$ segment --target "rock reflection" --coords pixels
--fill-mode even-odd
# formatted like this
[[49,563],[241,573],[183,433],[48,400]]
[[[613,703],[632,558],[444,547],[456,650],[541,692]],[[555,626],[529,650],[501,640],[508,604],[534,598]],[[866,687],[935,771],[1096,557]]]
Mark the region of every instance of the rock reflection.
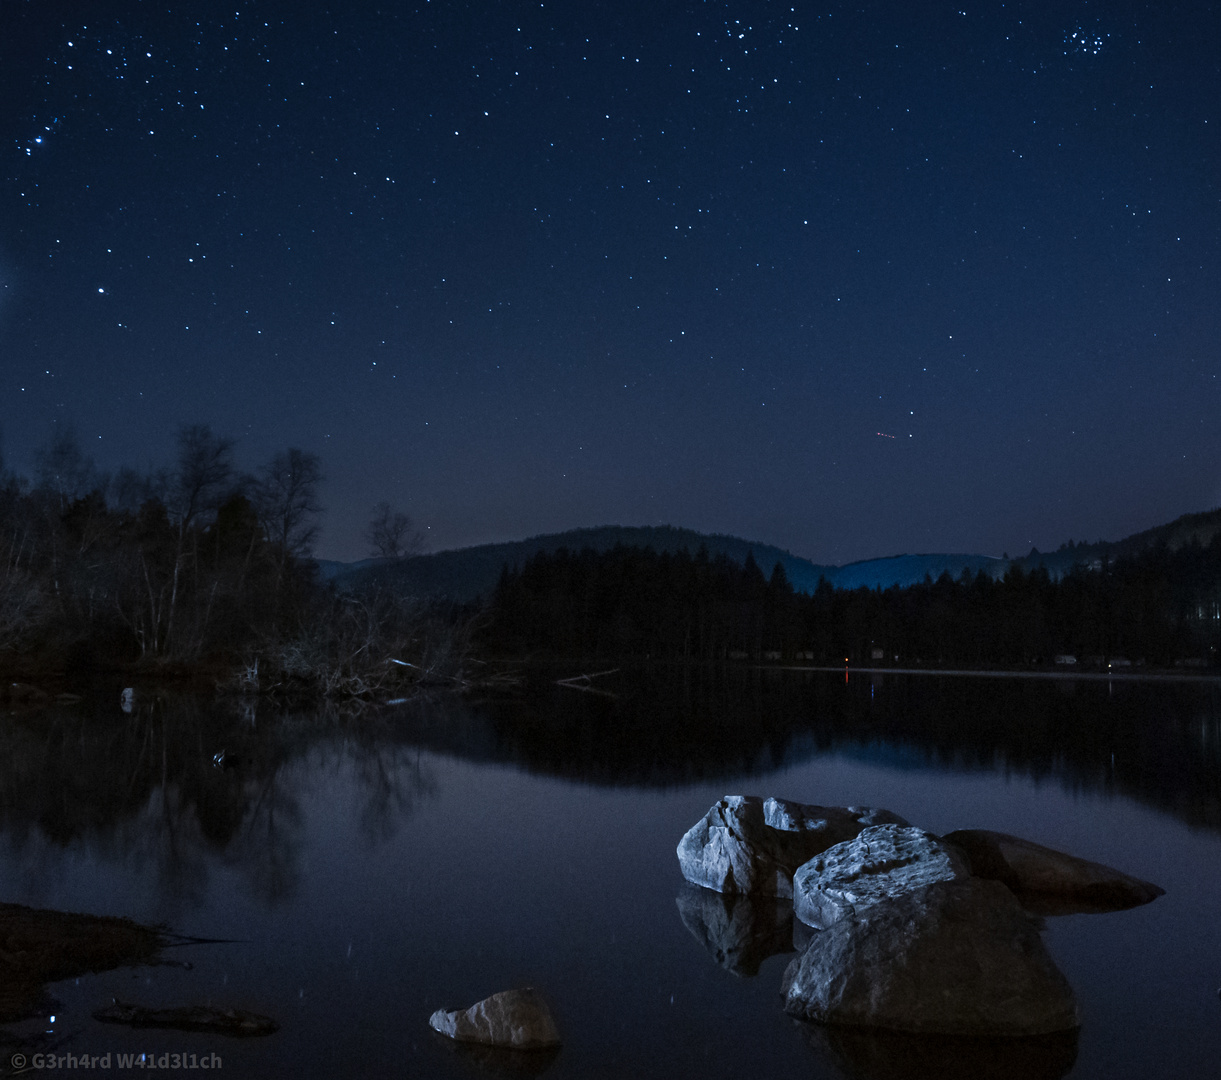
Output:
[[1058,1080],[1068,1074],[1077,1059],[1078,1031],[1038,1037],[991,1039],[920,1035],[819,1025],[793,1020],[802,1037],[821,1060],[846,1080],[998,1080]]
[[713,957],[719,966],[740,977],[757,976],[761,963],[771,956],[795,951],[793,906],[791,901],[769,897],[722,893],[685,883],[675,900],[680,916],[687,929]]
[[510,1049],[456,1041],[434,1033],[433,1042],[451,1057],[467,1066],[467,1070],[471,1076],[514,1078],[525,1078],[543,1075],[557,1060],[561,1052],[560,1046],[528,1050]]

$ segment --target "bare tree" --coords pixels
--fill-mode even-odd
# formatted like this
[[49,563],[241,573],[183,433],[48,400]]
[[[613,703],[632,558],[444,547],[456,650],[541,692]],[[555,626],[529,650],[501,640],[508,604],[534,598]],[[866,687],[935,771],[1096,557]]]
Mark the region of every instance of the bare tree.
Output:
[[[176,645],[175,624],[184,573],[188,565],[193,567],[197,595],[199,581],[198,529],[193,528],[204,514],[215,511],[233,487],[235,478],[231,440],[215,435],[207,424],[182,426],[178,435],[178,462],[169,482],[169,507],[176,530],[176,541],[172,574],[169,584],[168,602],[163,601],[164,592],[154,588],[145,562],[144,575],[148,589],[154,652],[171,653]],[[164,631],[159,633],[162,622],[164,612]]]
[[254,487],[255,503],[269,539],[284,555],[308,556],[320,530],[318,520],[324,509],[318,501],[318,487],[322,479],[321,464],[318,456],[293,447],[275,455],[269,463],[261,468]]
[[69,425],[56,425],[48,443],[36,451],[35,462],[38,487],[56,497],[61,511],[67,504],[85,496],[105,481],[97,472],[93,461],[81,448],[75,428]]
[[181,535],[185,533],[200,515],[216,509],[228,494],[234,480],[233,441],[214,434],[208,425],[197,424],[181,427],[178,436],[178,463],[170,485],[170,507]]
[[134,515],[148,502],[155,499],[164,503],[171,485],[169,472],[163,468],[157,471],[145,473],[124,465],[116,473],[108,489],[108,501],[112,507],[122,513]]
[[388,558],[400,559],[419,553],[423,545],[423,536],[415,528],[414,522],[409,516],[391,507],[389,502],[376,503],[369,523],[363,534],[372,555]]

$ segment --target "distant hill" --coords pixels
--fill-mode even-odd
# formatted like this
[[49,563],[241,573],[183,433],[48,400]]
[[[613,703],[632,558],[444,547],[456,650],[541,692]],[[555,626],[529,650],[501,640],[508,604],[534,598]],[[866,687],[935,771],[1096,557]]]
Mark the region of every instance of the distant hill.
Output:
[[666,526],[654,527],[607,526],[539,536],[520,541],[471,547],[393,561],[374,559],[353,563],[319,562],[323,576],[346,588],[377,578],[410,593],[465,602],[492,592],[504,566],[519,567],[537,553],[562,549],[607,551],[616,546],[649,547],[658,552],[698,551],[702,545],[713,555],[722,554],[741,565],[750,554],[767,577],[778,561],[795,590],[812,593],[823,576],[833,586],[847,588],[907,585],[947,572],[958,578],[963,569],[996,571],[1003,561],[979,555],[904,555],[840,566],[816,564],[779,547],[734,537]]
[[795,590],[812,593],[822,577],[838,589],[905,587],[947,573],[957,580],[965,569],[1000,577],[1013,565],[1029,571],[1042,566],[1057,579],[1077,565],[1100,566],[1103,561],[1134,555],[1146,548],[1164,543],[1173,549],[1195,541],[1206,545],[1221,529],[1221,508],[1189,515],[1117,541],[1067,545],[1051,553],[1032,552],[1014,560],[975,554],[905,554],[836,566],[817,564],[774,546],[735,537],[667,526],[626,527],[614,526],[571,530],[507,543],[481,545],[398,560],[370,559],[352,563],[319,561],[321,575],[343,588],[378,579],[412,594],[466,602],[491,593],[504,566],[519,567],[536,554],[562,549],[607,551],[618,545],[651,548],[659,552],[698,551],[702,545],[713,555],[723,554],[741,565],[750,553],[767,577],[779,561]]
[[711,555],[722,554],[742,564],[751,553],[766,576],[779,561],[796,589],[812,591],[823,572],[833,572],[835,567],[822,567],[773,546],[726,536],[702,534],[692,530],[670,527],[631,527],[607,526],[539,536],[520,541],[451,550],[394,561],[368,560],[351,564],[320,564],[323,574],[345,587],[376,578],[418,595],[444,597],[464,602],[492,592],[504,566],[518,567],[540,552],[550,553],[560,549],[608,551],[617,545],[653,548],[657,552],[697,551],[705,545]]
[[1117,541],[1098,541],[1094,543],[1067,543],[1054,552],[1041,553],[1036,550],[1013,562],[1028,571],[1038,567],[1046,568],[1053,578],[1059,578],[1079,565],[1098,569],[1103,561],[1134,556],[1143,550],[1164,544],[1173,551],[1194,542],[1206,547],[1221,530],[1221,507],[1209,511],[1184,515],[1169,523],[1151,528]]
[[969,569],[973,575],[982,571],[998,577],[1008,565],[1002,558],[981,555],[961,554],[915,554],[868,560],[830,568],[826,578],[834,587],[846,589],[888,587],[895,585],[902,587],[920,583],[928,576],[935,580],[945,573],[956,579],[960,577],[964,569]]

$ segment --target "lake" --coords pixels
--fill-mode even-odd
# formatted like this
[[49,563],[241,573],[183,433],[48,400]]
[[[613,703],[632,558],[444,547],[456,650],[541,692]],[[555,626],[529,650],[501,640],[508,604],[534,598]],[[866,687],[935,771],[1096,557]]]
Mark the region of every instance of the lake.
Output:
[[[0,717],[0,900],[54,909],[123,915],[217,942],[168,949],[173,965],[124,968],[51,985],[45,1014],[0,1028],[4,1072],[13,1054],[219,1054],[227,1077],[470,1077],[525,1073],[512,1062],[460,1053],[426,1027],[434,1009],[464,1007],[497,990],[534,984],[551,1003],[565,1042],[553,1060],[529,1059],[549,1077],[852,1078],[922,1075],[914,1060],[791,1021],[780,1009],[779,983],[793,952],[762,958],[756,975],[731,972],[701,943],[674,852],[680,836],[724,793],[772,794],[804,802],[884,806],[937,833],[973,826],[1011,832],[1156,882],[1167,895],[1134,911],[1048,918],[1045,941],[1077,993],[1084,1026],[1058,1063],[1007,1061],[1005,1077],[1143,1078],[1216,1076],[1221,1069],[1221,684],[1210,682],[1044,680],[758,670],[656,669],[619,673],[594,682],[608,694],[576,692],[537,670],[516,694],[479,700],[425,699],[367,712],[279,712],[265,704],[137,695],[132,712],[122,712],[117,685],[74,707]],[[276,1018],[280,1032],[251,1039],[102,1025],[90,1014],[115,999],[149,1005],[241,1007]]]

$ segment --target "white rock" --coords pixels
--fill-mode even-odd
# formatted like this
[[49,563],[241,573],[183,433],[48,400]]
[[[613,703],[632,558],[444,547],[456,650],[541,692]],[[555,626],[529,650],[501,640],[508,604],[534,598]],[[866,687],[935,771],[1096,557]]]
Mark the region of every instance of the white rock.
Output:
[[794,912],[800,920],[818,929],[829,927],[847,915],[878,902],[939,881],[963,880],[970,876],[970,867],[959,850],[930,833],[911,826],[879,825],[864,829],[853,839],[832,847],[800,866],[794,874]]
[[1046,950],[1039,933],[1039,922],[1025,913],[1012,893],[1001,883],[974,878],[960,881],[940,881],[846,915],[830,928],[814,935],[805,952],[787,967],[782,987],[786,1011],[799,1018],[830,1024],[930,1034],[1009,1037],[1046,1034],[1078,1028],[1079,1018],[1071,987]]
[[438,1010],[430,1017],[429,1024],[434,1030],[455,1040],[516,1049],[536,1049],[558,1046],[561,1040],[554,1019],[541,995],[532,986],[494,994],[464,1010]]
[[865,807],[829,807],[801,804],[770,798],[765,801],[755,796],[726,796],[720,800],[685,834],[676,849],[682,872],[689,882],[724,893],[752,893],[789,898],[793,895],[793,874],[796,868],[827,848],[856,836],[863,828],[886,821],[906,826],[907,822],[888,811]]

